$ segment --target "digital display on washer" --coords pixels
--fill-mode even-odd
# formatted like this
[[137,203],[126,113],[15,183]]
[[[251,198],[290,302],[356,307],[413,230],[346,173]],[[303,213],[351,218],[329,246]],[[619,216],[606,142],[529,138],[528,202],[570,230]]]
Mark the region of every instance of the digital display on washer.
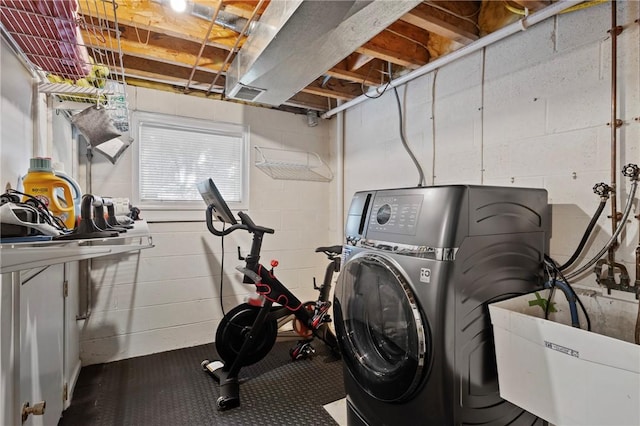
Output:
[[423,195],[393,195],[389,196],[376,196],[374,200],[371,212],[368,231],[383,232],[408,235],[415,235],[419,213],[424,198]]

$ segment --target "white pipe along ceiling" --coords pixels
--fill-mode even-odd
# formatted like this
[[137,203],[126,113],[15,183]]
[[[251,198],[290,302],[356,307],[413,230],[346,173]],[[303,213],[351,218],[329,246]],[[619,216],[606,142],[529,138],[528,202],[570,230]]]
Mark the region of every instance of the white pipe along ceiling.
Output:
[[532,26],[583,2],[582,0],[576,1],[569,0],[555,3],[539,11],[525,17],[513,23],[487,35],[463,47],[437,59],[411,72],[378,87],[370,89],[368,93],[362,95],[324,113],[320,116],[326,119],[341,111],[348,109],[373,97],[379,96],[382,90],[399,86],[437,69],[456,60],[479,50],[516,33],[523,31]]

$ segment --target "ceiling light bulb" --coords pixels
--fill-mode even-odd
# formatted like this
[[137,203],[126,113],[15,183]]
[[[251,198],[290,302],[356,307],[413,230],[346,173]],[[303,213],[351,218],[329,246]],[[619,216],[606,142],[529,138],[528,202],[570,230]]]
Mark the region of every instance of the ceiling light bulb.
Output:
[[172,9],[176,12],[181,13],[185,11],[187,6],[187,1],[185,0],[170,0],[170,5]]

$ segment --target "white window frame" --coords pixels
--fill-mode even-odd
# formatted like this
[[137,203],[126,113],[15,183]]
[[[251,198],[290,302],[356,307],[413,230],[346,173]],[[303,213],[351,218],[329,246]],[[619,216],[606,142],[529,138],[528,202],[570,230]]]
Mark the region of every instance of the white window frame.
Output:
[[[249,190],[249,126],[240,124],[217,122],[156,113],[136,111],[132,113],[131,136],[134,140],[133,145],[133,188],[132,205],[141,209],[141,218],[150,221],[200,221],[205,219],[205,205],[202,200],[194,201],[161,201],[141,200],[140,193],[141,165],[141,145],[145,143],[141,139],[141,130],[145,125],[161,127],[177,128],[181,130],[210,133],[222,136],[227,135],[236,139],[240,136],[242,140],[240,165],[241,169],[241,202],[227,201],[231,210],[245,210],[249,208],[248,194]],[[215,183],[215,176],[212,174],[208,176],[197,177],[199,181],[212,177]]]

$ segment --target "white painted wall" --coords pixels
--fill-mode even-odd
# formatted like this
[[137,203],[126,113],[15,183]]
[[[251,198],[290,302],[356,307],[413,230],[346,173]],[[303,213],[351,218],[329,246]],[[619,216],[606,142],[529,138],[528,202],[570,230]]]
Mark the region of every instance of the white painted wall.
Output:
[[[96,259],[92,261],[93,312],[83,325],[81,349],[83,365],[109,361],[211,342],[222,315],[220,285],[222,254],[221,239],[209,233],[204,222],[205,208],[203,203],[202,222],[171,222],[149,223],[155,248],[117,258]],[[312,151],[329,161],[329,123],[323,121],[316,127],[308,128],[305,116],[267,109],[141,88],[128,87],[128,98],[131,111],[137,110],[249,125],[252,165],[250,169],[249,214],[257,224],[274,228],[275,235],[265,235],[262,260],[266,265],[274,257],[281,262],[275,273],[302,300],[316,298],[311,281],[314,276],[322,280],[326,259],[313,251],[317,246],[341,243],[330,239],[330,196],[332,183],[274,180],[253,166],[254,146]],[[92,190],[94,194],[132,198],[132,153],[129,149],[115,166],[95,155],[92,170]],[[233,268],[241,263],[237,258],[237,245],[245,255],[250,247],[250,235],[245,232],[236,232],[225,238],[224,281],[222,300],[227,311],[255,292],[253,286],[241,285],[241,275]]]
[[[548,191],[554,210],[551,255],[561,262],[570,256],[599,200],[590,190],[595,182],[609,182],[609,70],[609,6],[603,5],[560,16],[438,70],[437,76],[427,75],[399,89],[404,109],[408,140],[424,169],[428,184],[466,183],[545,187]],[[149,224],[156,247],[143,252],[93,260],[91,317],[81,323],[81,356],[86,365],[210,342],[222,316],[220,286],[222,254],[220,239],[207,232],[204,222],[169,222]],[[324,257],[313,252],[316,246],[338,243],[342,233],[339,225],[340,185],[310,182],[276,181],[251,166],[250,214],[257,223],[277,229],[275,235],[265,237],[263,259],[279,258],[278,276],[302,299],[313,299],[312,276],[323,277]],[[252,145],[317,151],[337,173],[342,169],[334,135],[337,119],[307,128],[305,117],[272,110],[195,97],[130,87],[128,97],[131,109],[250,125]],[[345,112],[344,209],[348,208],[351,196],[356,190],[416,185],[418,175],[399,141],[395,98],[391,92]],[[633,21],[639,16],[638,2],[620,2],[619,24],[626,27],[619,39],[620,117],[626,122],[620,131],[620,165],[638,161],[640,101],[638,27]],[[31,88],[23,75],[15,83],[2,85],[2,183],[21,173],[32,152],[33,132],[25,97]],[[129,150],[115,166],[96,155],[93,162],[92,194],[131,198],[132,154]],[[250,236],[235,233],[225,239],[224,286],[222,299],[228,311],[254,290],[240,284],[235,247],[248,251]],[[638,231],[637,221],[632,221],[623,237],[618,257],[633,273]],[[610,225],[603,216],[591,247],[591,254],[608,238]],[[629,186],[621,177],[621,203]],[[593,286],[593,277],[587,274],[581,282]],[[3,84],[7,77],[3,45]],[[66,148],[60,151],[61,158],[70,155]],[[2,354],[6,352],[4,324]],[[2,305],[8,303],[3,290]],[[70,137],[64,130],[61,140]],[[20,133],[9,131],[18,126]]]
[[[550,255],[562,264],[572,254],[599,202],[591,189],[596,182],[610,183],[610,104],[611,44],[607,31],[610,27],[611,5],[604,4],[550,19],[509,38],[413,81],[398,90],[402,100],[408,142],[423,168],[429,185],[464,183],[547,188],[553,208],[553,235]],[[345,211],[354,192],[366,189],[415,186],[418,182],[418,173],[402,147],[399,135],[397,106],[393,92],[389,90],[379,99],[367,101],[345,112]],[[625,123],[619,131],[619,170],[627,163],[639,163],[640,113],[639,24],[640,2],[618,2],[618,24],[625,28],[618,40],[619,116]],[[632,218],[624,233],[616,259],[628,268],[632,281],[636,279],[634,250],[638,243],[638,221]],[[608,205],[599,222],[586,255],[594,255],[611,236]],[[618,208],[622,212],[629,188],[629,180],[618,174],[619,189]],[[596,286],[594,274],[586,273],[579,277],[582,285]]]
[[[13,419],[20,415],[22,404],[26,402],[33,404],[43,400],[47,400],[47,409],[44,416],[30,416],[25,425],[53,424],[57,422],[62,409],[69,401],[62,401],[63,384],[67,383],[71,394],[80,368],[78,331],[75,319],[78,309],[78,290],[77,263],[68,263],[14,273],[22,283],[20,287],[20,370],[17,375],[20,380],[20,395],[14,394],[12,386],[13,382],[12,359],[13,348],[12,321],[14,314],[12,310],[12,273],[1,275],[0,295],[0,424],[14,424]],[[47,113],[44,97],[34,98],[31,74],[2,38],[0,49],[0,176],[3,190],[9,183],[13,189],[17,187],[18,178],[25,175],[29,166],[29,159],[34,156],[50,156],[54,163],[72,165],[74,161],[69,125],[63,117]],[[63,299],[62,286],[65,279],[69,281],[69,298]]]

